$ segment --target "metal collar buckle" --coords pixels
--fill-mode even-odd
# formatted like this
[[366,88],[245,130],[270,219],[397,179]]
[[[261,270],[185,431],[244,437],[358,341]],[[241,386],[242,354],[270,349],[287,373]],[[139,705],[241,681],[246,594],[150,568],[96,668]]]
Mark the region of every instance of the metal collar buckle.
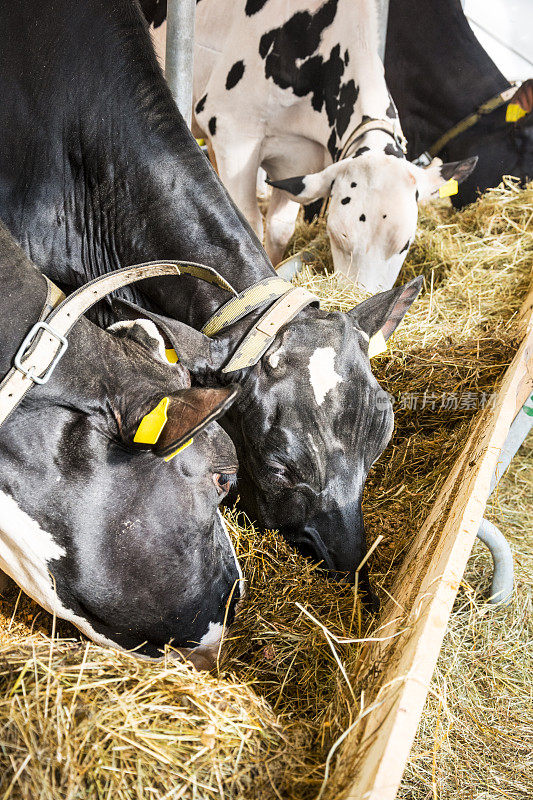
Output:
[[[68,348],[68,343],[67,339],[52,328],[45,321],[40,321],[35,324],[25,338],[14,359],[14,364],[15,368],[31,379],[35,383],[40,385],[47,383],[58,363]],[[57,339],[60,345],[58,350],[43,376],[36,376],[33,371],[33,367],[26,369],[21,361],[30,348],[40,330],[46,331],[49,334]]]

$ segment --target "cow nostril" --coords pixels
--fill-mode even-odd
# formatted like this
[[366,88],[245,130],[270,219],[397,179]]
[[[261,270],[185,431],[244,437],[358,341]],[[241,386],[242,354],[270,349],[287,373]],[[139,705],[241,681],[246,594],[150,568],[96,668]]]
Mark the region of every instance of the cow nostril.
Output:
[[311,527],[306,527],[300,532],[289,539],[300,551],[304,555],[324,564],[325,568],[329,571],[335,571],[335,566],[330,554],[317,531]]

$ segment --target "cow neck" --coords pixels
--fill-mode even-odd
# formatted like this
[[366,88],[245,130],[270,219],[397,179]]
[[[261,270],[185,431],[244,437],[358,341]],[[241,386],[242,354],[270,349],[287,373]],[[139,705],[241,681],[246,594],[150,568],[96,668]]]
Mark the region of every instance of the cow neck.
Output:
[[[195,166],[186,179],[193,187],[186,186],[184,191],[172,189],[162,177],[157,190],[160,197],[159,208],[151,210],[150,216],[146,221],[146,230],[160,231],[160,236],[150,236],[149,249],[142,250],[152,258],[163,258],[165,253],[177,258],[197,260],[214,268],[240,293],[266,279],[275,278],[276,274],[256,236],[234,205],[203,154],[187,134],[187,145],[194,152],[187,167]],[[164,314],[188,323],[194,328],[201,329],[207,320],[227,300],[227,296],[216,287],[188,280],[177,283],[175,292],[170,292],[168,282],[151,282],[144,291],[147,297],[154,302]],[[164,232],[161,226],[161,220],[172,220],[171,227]],[[156,244],[152,250],[151,240]]]
[[268,309],[252,324],[243,340],[238,344],[229,361],[223,368],[222,373],[229,374],[256,365],[276,337],[280,329],[292,320],[302,309],[311,304],[319,304],[319,299],[303,287],[296,287],[281,278],[276,277],[257,283],[226,302],[205,324],[201,332],[208,336],[212,336],[231,327],[250,313],[266,305]]
[[429,164],[432,158],[438,155],[451,142],[462,134],[478,124],[482,120],[500,108],[508,103],[516,92],[519,84],[514,82],[509,88],[488,99],[471,114],[447,130],[418,158],[416,163]]
[[[160,69],[137,4],[122,0],[112,4],[99,0],[86,0],[72,16],[68,0],[57,0],[52,25],[45,10],[35,18],[34,4],[14,4],[7,15],[8,31],[28,30],[27,48],[14,48],[16,36],[2,35],[4,63],[21,75],[19,101],[8,109],[13,118],[5,120],[7,137],[0,163],[2,182],[2,217],[38,267],[68,292],[92,279],[127,264],[171,258],[198,261],[218,270],[239,291],[275,273],[259,241],[228,195],[179,114]],[[227,297],[220,288],[188,279],[156,281],[125,293],[128,298],[199,328]],[[110,321],[104,308],[91,315],[102,326]],[[25,131],[22,145],[14,137],[19,131]]]
[[[107,272],[124,264],[148,260],[176,259],[198,261],[216,270],[239,292],[276,274],[257,238],[229,197],[209,163],[178,115],[173,122],[177,130],[155,138],[150,130],[138,132],[139,145],[128,152],[109,153],[101,171],[107,172],[111,163],[115,173],[122,171],[125,178],[115,183],[109,220],[104,220],[105,231],[101,230],[101,213],[90,227],[90,239],[102,242],[111,237],[105,246],[94,247],[94,241],[81,243],[79,248],[84,270],[80,280]],[[189,278],[181,278],[173,284],[169,281],[151,281],[136,291],[133,298],[141,305],[148,304],[162,313],[199,329],[228,297],[219,287]],[[101,195],[109,181],[96,180],[91,176],[87,182]],[[128,184],[127,176],[130,171],[135,175],[134,185]],[[90,206],[101,210],[100,200],[90,201]],[[103,132],[102,138],[111,143],[114,137]],[[158,169],[159,162],[166,165],[164,169]],[[186,160],[181,154],[187,152]]]
[[[386,80],[399,111],[403,125],[409,136],[410,157],[428,148],[439,136],[473,111],[489,98],[509,87],[509,83],[477,40],[459,4],[454,0],[428,0],[422,4],[419,0],[391,0],[389,8],[385,70]],[[411,129],[417,130],[418,141],[412,141]]]
[[406,142],[403,136],[399,136],[392,123],[388,120],[381,118],[372,118],[364,117],[362,121],[358,124],[348,136],[341,150],[337,160],[352,156],[371,134],[379,133],[384,135],[391,139],[395,146],[401,150],[405,156]]
[[[104,119],[99,144],[106,144],[105,168],[117,193],[113,208],[118,220],[110,250],[120,255],[120,263],[111,267],[148,260],[175,259],[198,261],[215,269],[239,292],[264,279],[275,275],[275,271],[251,227],[233,202],[178,111],[166,82],[162,78],[152,46],[143,28],[130,61],[123,65],[120,80],[133,84],[121,101],[110,108],[111,122]],[[165,314],[200,329],[207,319],[228,298],[219,288],[191,279],[176,281],[176,291],[169,291],[170,281],[152,281],[142,287],[143,294]],[[117,86],[117,97],[122,93]]]

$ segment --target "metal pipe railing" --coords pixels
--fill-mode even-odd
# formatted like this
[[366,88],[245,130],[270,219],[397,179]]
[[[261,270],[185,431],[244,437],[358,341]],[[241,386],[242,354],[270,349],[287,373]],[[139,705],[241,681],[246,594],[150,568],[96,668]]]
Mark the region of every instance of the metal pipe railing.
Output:
[[188,126],[190,127],[192,115],[193,81],[194,37],[196,0],[168,0],[167,7],[167,22],[165,68],[165,76],[178,107]]
[[378,17],[378,51],[381,61],[384,62],[385,58],[386,39],[387,31],[388,18],[389,4],[389,0],[376,0],[376,4]]
[[[483,518],[476,536],[486,545],[490,552],[493,560],[494,569],[488,601],[495,604],[508,604],[512,598],[514,583],[514,568],[511,550],[502,532],[492,523]],[[513,458],[527,437],[533,425],[533,393],[514,418],[505,442],[501,449],[499,459],[491,481],[490,492],[494,491]]]

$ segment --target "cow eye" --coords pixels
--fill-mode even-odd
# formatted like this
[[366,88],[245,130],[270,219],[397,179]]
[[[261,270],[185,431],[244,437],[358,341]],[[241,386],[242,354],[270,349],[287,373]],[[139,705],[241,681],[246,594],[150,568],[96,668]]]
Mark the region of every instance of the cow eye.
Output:
[[290,485],[291,481],[289,477],[287,468],[278,462],[268,462],[267,466],[269,472],[269,476],[274,482],[279,483],[285,485]]
[[226,494],[229,492],[230,488],[236,484],[237,480],[237,475],[236,471],[229,471],[225,472],[217,472],[213,474],[213,479],[219,495]]

